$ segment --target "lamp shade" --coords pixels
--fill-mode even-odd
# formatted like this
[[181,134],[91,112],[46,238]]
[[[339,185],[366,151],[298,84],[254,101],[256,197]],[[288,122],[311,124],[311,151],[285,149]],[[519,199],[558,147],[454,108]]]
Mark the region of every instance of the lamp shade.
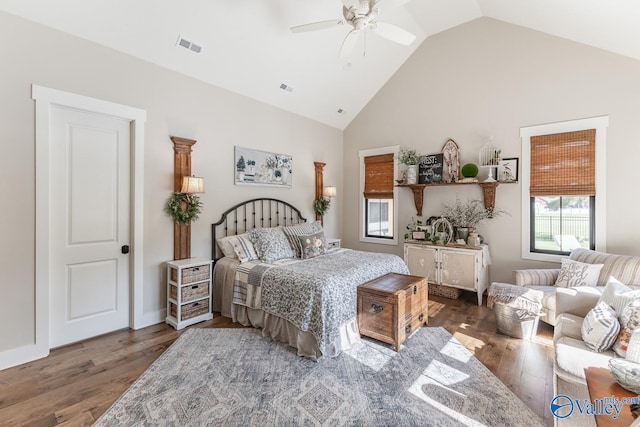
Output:
[[204,179],[201,177],[190,176],[192,177],[185,176],[183,179],[181,191],[183,193],[204,193]]
[[336,187],[334,186],[325,186],[323,189],[323,196],[326,197],[336,197],[337,193]]

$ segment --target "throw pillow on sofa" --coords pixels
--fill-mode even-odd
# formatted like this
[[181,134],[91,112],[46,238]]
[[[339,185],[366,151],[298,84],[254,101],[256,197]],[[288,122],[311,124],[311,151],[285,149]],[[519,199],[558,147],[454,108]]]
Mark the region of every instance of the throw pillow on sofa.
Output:
[[581,332],[582,338],[586,346],[592,350],[598,352],[602,352],[608,350],[614,343],[620,330],[620,325],[615,311],[607,304],[603,302],[599,302],[594,308],[589,311],[583,322]]
[[599,302],[605,302],[609,305],[620,315],[628,304],[635,299],[640,299],[640,289],[634,290],[628,286],[622,283],[612,276],[610,276],[599,300]]
[[620,356],[623,357],[627,357],[627,351],[631,337],[634,331],[640,327],[640,300],[636,299],[628,304],[624,309],[620,315],[620,331],[612,349]]
[[597,286],[597,282],[602,268],[604,264],[592,264],[584,263],[568,259],[562,259],[561,264],[561,268],[554,286],[559,287],[565,287],[565,288],[581,286]]

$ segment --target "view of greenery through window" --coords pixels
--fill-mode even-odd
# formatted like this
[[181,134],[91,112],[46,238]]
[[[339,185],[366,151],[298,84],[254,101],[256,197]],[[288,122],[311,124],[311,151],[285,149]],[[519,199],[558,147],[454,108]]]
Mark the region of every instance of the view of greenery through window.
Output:
[[371,236],[387,238],[393,238],[393,229],[392,224],[393,210],[393,199],[366,199],[367,222],[366,226],[366,236]]
[[551,196],[547,197],[532,197],[533,209],[532,222],[534,237],[532,250],[545,251],[555,251],[567,253],[577,247],[593,248],[592,223],[593,201],[591,196]]

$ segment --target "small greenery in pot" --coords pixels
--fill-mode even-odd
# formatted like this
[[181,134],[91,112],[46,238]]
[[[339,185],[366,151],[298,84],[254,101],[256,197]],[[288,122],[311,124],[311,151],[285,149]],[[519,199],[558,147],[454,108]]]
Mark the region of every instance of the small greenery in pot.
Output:
[[415,165],[419,164],[421,159],[421,155],[417,153],[416,149],[401,149],[398,154],[398,161],[403,164],[408,165]]
[[314,200],[314,210],[316,214],[320,216],[324,216],[327,211],[329,210],[330,204],[330,200],[328,197],[320,196]]
[[197,195],[187,193],[174,192],[168,202],[165,211],[170,216],[171,216],[175,223],[182,224],[189,224],[198,218],[202,208],[202,203]]

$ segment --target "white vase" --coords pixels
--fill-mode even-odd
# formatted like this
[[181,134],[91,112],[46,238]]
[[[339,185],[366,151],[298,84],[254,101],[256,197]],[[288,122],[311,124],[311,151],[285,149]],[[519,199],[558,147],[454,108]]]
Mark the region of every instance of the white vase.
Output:
[[416,184],[417,182],[417,165],[407,165],[407,183],[410,184]]

